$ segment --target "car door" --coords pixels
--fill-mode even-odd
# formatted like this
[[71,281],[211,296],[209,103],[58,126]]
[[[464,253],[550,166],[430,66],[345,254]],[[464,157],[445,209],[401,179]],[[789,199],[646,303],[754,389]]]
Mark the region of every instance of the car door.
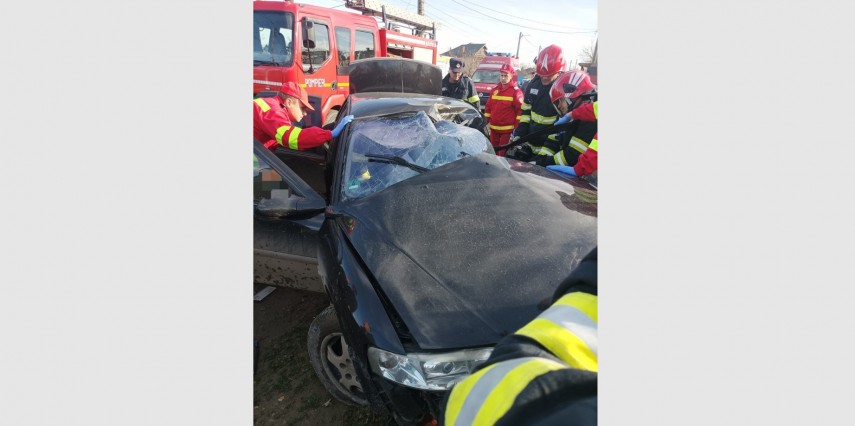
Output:
[[318,271],[317,251],[318,243],[317,233],[323,220],[323,209],[326,203],[321,196],[278,158],[256,140],[254,144],[254,184],[253,198],[254,218],[254,282],[258,283],[323,292],[323,286]]

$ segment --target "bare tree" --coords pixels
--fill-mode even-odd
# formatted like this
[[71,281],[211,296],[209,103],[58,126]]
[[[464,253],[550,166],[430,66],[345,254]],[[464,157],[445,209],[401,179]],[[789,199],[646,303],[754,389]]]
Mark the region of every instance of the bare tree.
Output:
[[594,56],[596,49],[596,40],[591,41],[589,46],[586,46],[581,49],[578,57],[580,63],[594,63]]

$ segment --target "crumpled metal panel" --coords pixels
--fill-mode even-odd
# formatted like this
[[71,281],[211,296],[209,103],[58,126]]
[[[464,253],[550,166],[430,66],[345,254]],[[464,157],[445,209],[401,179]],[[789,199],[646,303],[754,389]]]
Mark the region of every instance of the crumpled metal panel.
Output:
[[442,81],[442,72],[440,68],[434,65],[410,59],[398,58],[371,58],[351,62],[349,73],[350,93],[373,92],[384,92],[415,93],[437,95],[441,95]]

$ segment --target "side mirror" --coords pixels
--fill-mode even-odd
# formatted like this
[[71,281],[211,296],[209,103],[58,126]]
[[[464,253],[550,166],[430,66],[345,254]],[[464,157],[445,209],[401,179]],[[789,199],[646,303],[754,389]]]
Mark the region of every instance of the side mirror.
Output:
[[315,35],[314,31],[313,24],[309,19],[304,17],[302,20],[302,34],[303,38],[302,42],[304,48],[313,49],[315,48]]
[[308,216],[320,213],[324,211],[325,205],[322,200],[313,201],[299,196],[286,189],[271,190],[271,197],[268,199],[263,199],[259,201],[256,207],[256,211],[261,215],[270,218],[279,218],[303,216]]

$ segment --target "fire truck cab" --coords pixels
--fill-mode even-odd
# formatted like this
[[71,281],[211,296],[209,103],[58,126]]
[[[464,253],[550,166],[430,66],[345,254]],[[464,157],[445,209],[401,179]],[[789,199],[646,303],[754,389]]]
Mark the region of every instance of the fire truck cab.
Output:
[[[388,22],[383,29],[371,12],[379,7],[385,12],[385,6],[375,5],[369,0],[349,0],[346,6],[360,10],[364,14],[286,1],[253,1],[253,55],[254,59],[253,80],[253,96],[272,96],[285,81],[294,81],[304,87],[315,110],[308,115],[303,124],[321,126],[334,121],[343,102],[350,92],[348,74],[351,61],[373,57],[396,56],[410,58],[436,64],[436,39],[423,37],[425,26],[412,30],[419,35],[410,35],[398,32]],[[389,18],[388,14],[383,14],[384,20]]]

